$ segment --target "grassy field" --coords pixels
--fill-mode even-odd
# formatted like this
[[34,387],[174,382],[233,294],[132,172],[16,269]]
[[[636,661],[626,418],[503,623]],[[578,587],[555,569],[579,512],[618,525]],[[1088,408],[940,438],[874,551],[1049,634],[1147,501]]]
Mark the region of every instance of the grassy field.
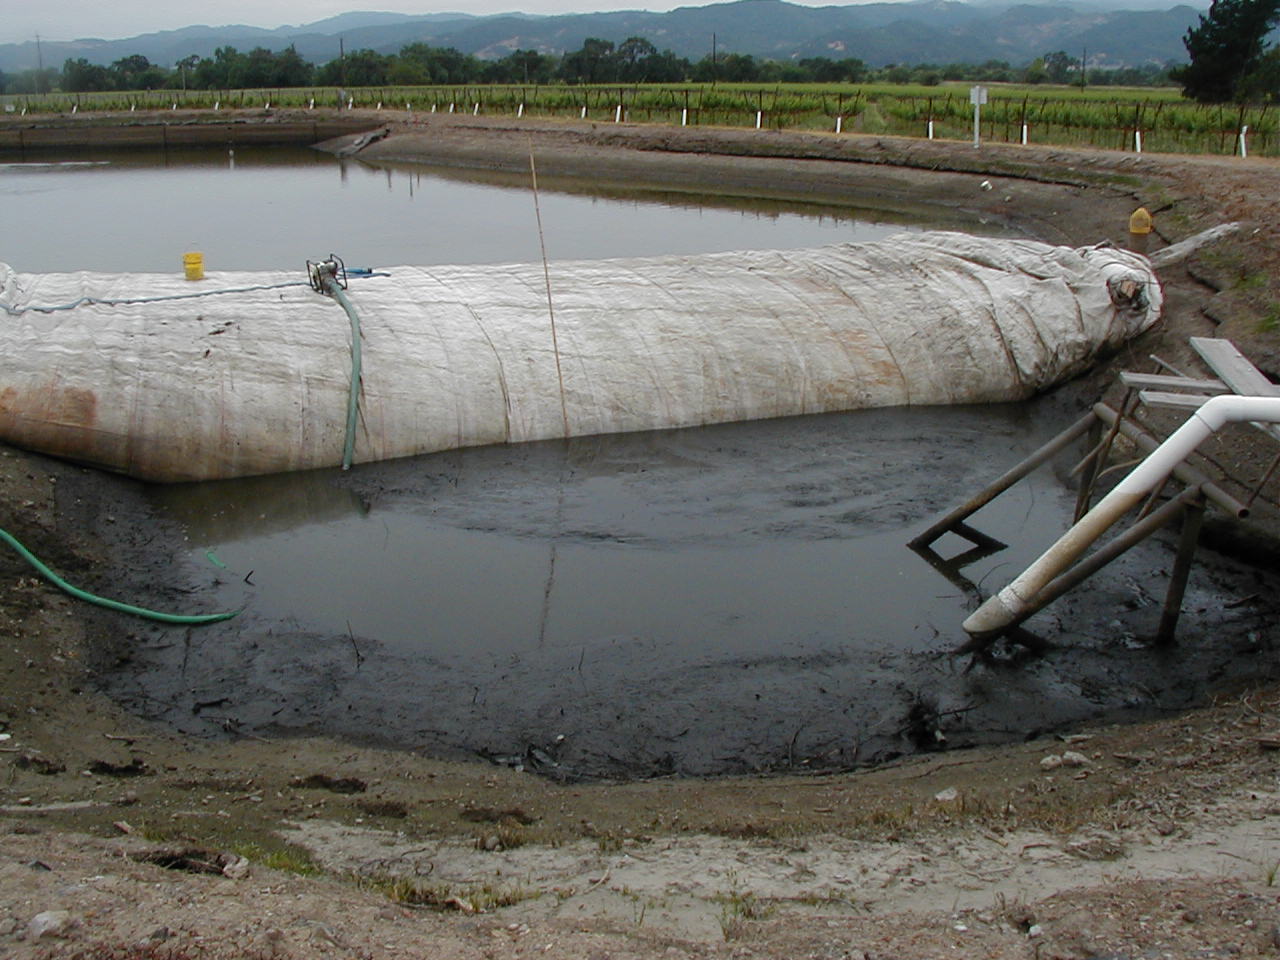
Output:
[[[344,101],[336,88],[212,91],[158,91],[58,94],[6,98],[5,112],[53,113],[171,109],[299,108],[346,105],[405,112],[449,112],[560,117],[633,122],[874,133],[913,136],[968,140],[974,134],[968,82],[936,85],[738,84],[434,86],[349,89]],[[1013,142],[1026,142],[1135,150],[1137,133],[1147,151],[1231,154],[1238,151],[1240,129],[1248,126],[1248,151],[1255,155],[1280,155],[1277,115],[1269,106],[1202,105],[1183,99],[1176,88],[1142,88],[988,84],[989,102],[982,108],[981,131],[984,141]]]

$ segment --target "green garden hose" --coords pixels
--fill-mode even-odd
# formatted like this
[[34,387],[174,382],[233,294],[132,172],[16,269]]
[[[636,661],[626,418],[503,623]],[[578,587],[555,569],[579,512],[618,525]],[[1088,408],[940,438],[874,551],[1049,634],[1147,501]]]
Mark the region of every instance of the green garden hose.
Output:
[[114,610],[166,623],[182,625],[202,625],[230,619],[241,611],[233,611],[202,615],[180,615],[154,611],[94,595],[69,584],[50,569],[19,541],[0,527],[0,539],[11,547],[46,579],[65,592],[78,599]]
[[352,338],[352,368],[349,389],[342,469],[349,470],[353,462],[358,414],[358,404],[362,373],[361,336],[359,317],[335,276],[336,266],[331,260],[318,265],[316,276],[321,290],[336,300],[343,308],[349,318]]

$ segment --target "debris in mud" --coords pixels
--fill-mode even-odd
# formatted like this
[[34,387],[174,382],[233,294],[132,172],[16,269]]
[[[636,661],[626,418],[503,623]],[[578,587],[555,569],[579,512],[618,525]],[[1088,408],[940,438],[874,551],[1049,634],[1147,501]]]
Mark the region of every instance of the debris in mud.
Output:
[[65,765],[43,755],[36,751],[30,751],[19,755],[13,762],[14,766],[23,770],[29,770],[42,775],[56,775],[66,771]]
[[92,761],[87,768],[91,774],[118,777],[130,777],[151,775],[153,771],[139,757],[134,757],[126,764],[118,764],[107,761]]
[[381,799],[370,799],[357,801],[357,808],[362,812],[370,816],[403,819],[407,817],[409,812],[407,804],[401,801]]
[[495,823],[512,822],[524,826],[530,826],[538,819],[517,806],[501,810],[489,807],[474,807],[465,809],[458,814],[461,820],[474,823]]
[[249,863],[247,859],[230,852],[220,852],[200,847],[186,847],[173,849],[160,849],[130,854],[130,858],[136,862],[153,864],[168,869],[201,874],[220,874],[233,879],[241,879],[248,875]]
[[324,789],[336,793],[347,794],[364,793],[367,789],[367,782],[354,777],[342,778],[337,778],[324,774],[313,774],[306,777],[295,777],[290,784],[295,787],[309,789]]
[[[548,772],[560,769],[560,764],[556,757],[548,750],[529,743],[523,753],[506,755],[493,753],[485,750],[476,751],[478,755],[497,765],[509,767],[517,772],[528,770],[535,772]],[[561,735],[552,750],[556,750],[565,739]]]

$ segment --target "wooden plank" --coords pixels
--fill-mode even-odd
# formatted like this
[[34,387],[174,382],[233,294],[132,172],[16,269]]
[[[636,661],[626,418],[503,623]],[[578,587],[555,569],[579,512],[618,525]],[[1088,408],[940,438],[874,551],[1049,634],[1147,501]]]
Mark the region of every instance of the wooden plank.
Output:
[[[1189,342],[1205,362],[1235,393],[1244,396],[1259,396],[1280,397],[1280,386],[1273,383],[1246,358],[1231,341],[1225,339],[1192,337]],[[1253,426],[1274,439],[1280,442],[1280,425],[1254,422]]]
[[1270,381],[1229,340],[1213,338],[1191,337],[1190,344],[1213,371],[1223,381],[1236,393],[1243,396],[1280,396],[1280,387]]
[[1218,394],[1231,392],[1229,387],[1219,379],[1198,379],[1158,374],[1146,374],[1127,371],[1122,371],[1120,377],[1122,384],[1129,388],[1140,389],[1171,390],[1185,390],[1213,394]]
[[1149,407],[1158,407],[1192,409],[1201,407],[1210,397],[1200,394],[1187,394],[1144,390],[1139,392],[1139,397],[1142,403]]

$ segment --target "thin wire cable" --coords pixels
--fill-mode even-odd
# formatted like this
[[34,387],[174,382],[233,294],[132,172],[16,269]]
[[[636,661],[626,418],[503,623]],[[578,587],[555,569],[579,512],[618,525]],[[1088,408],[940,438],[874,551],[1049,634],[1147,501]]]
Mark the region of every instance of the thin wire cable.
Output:
[[540,207],[535,162],[530,135],[529,142],[529,156],[533,196],[544,274],[553,350],[558,380],[564,436],[569,437],[570,431],[565,393],[564,381],[559,350],[550,279]]
[[0,306],[10,317],[17,317],[29,312],[43,313],[47,314],[67,310],[72,310],[84,305],[95,305],[116,306],[189,299],[226,294],[244,293],[278,289],[295,286],[309,286],[308,281],[291,281],[283,283],[204,291],[182,294],[140,298],[97,298],[87,296],[66,304],[45,306],[37,305],[16,308],[0,302]]

